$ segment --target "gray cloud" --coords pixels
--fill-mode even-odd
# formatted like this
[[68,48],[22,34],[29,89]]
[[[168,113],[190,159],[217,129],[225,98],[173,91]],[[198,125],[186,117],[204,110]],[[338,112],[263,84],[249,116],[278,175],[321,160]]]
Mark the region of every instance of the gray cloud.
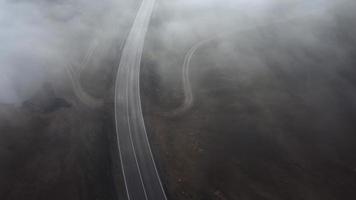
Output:
[[[122,42],[137,8],[137,2],[128,3],[123,1],[106,0],[102,1],[86,1],[82,0],[70,1],[47,1],[43,0],[33,1],[1,1],[0,6],[0,41],[1,45],[0,50],[0,71],[1,75],[0,96],[0,102],[5,103],[14,103],[18,104],[32,95],[40,88],[43,82],[49,81],[56,85],[59,82],[70,82],[65,74],[65,66],[70,64],[74,66],[78,67],[90,48],[94,45],[100,46],[99,52],[110,47],[111,43],[118,43]],[[100,63],[100,53],[90,59],[92,63]]]

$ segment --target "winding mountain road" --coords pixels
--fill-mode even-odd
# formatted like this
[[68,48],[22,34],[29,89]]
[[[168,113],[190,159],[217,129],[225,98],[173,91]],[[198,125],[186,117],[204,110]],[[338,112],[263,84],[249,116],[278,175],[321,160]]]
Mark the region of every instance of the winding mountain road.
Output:
[[66,65],[65,67],[68,75],[72,83],[72,85],[74,93],[79,100],[86,105],[90,107],[95,108],[102,106],[104,102],[103,101],[102,99],[95,98],[85,92],[80,82],[80,76],[71,65]]
[[[117,139],[120,156],[121,166],[123,173],[128,200],[167,200],[166,196],[157,170],[150,146],[146,131],[141,107],[140,88],[140,67],[143,48],[145,37],[155,2],[155,0],[143,0],[123,48],[120,62],[115,84],[115,115]],[[176,110],[177,114],[190,108],[193,102],[193,96],[189,79],[189,69],[190,61],[196,50],[204,44],[220,36],[213,36],[194,45],[187,53],[184,60],[183,69],[183,86],[185,99],[181,107]],[[248,27],[240,31],[249,30],[266,25]],[[286,19],[274,21],[272,24],[286,22]]]
[[168,116],[174,116],[179,115],[185,112],[190,109],[193,105],[194,101],[194,97],[189,76],[190,72],[190,66],[191,60],[194,55],[202,46],[219,38],[221,38],[234,33],[237,34],[246,32],[274,25],[291,22],[293,20],[309,17],[314,14],[320,11],[327,11],[328,6],[322,6],[324,7],[319,7],[309,10],[302,14],[296,15],[289,17],[275,20],[269,23],[257,25],[248,26],[243,28],[239,30],[221,33],[222,34],[213,35],[206,39],[199,41],[192,46],[187,52],[184,57],[184,61],[182,65],[182,77],[183,93],[184,99],[182,103],[179,107],[165,115]]
[[115,111],[116,129],[119,151],[121,158],[121,165],[123,172],[128,200],[166,200],[165,194],[154,160],[150,147],[146,131],[142,112],[140,94],[139,76],[140,72],[140,65],[144,42],[145,37],[153,8],[156,0],[143,0],[133,24],[123,49],[115,84]]

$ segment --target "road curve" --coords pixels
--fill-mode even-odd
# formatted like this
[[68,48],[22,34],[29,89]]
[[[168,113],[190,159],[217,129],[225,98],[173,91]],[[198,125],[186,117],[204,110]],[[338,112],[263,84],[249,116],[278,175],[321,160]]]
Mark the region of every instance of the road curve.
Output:
[[102,99],[96,98],[85,92],[80,82],[81,75],[84,68],[88,65],[89,61],[95,52],[98,46],[98,43],[95,39],[91,44],[84,57],[76,68],[71,64],[70,63],[65,65],[65,69],[67,74],[69,77],[72,84],[73,90],[75,95],[79,100],[80,101],[87,106],[92,108],[96,108],[102,106],[104,103]]
[[99,107],[103,105],[103,100],[95,98],[90,95],[84,91],[80,82],[80,75],[74,71],[74,68],[70,65],[66,65],[65,68],[68,75],[71,81],[74,93],[79,100],[87,106],[92,107],[90,108],[95,108]]
[[182,104],[176,109],[171,113],[169,115],[175,116],[180,114],[190,109],[193,104],[194,97],[193,96],[192,90],[190,82],[189,73],[190,63],[193,56],[196,51],[203,45],[214,39],[215,39],[216,36],[203,40],[197,43],[191,47],[185,55],[183,64],[182,69],[182,79],[183,89],[184,99]]
[[143,0],[130,31],[123,49],[115,84],[115,113],[116,129],[119,151],[121,158],[121,165],[123,172],[128,200],[166,200],[166,196],[158,173],[150,147],[146,132],[141,106],[139,79],[141,59],[144,41],[151,15],[156,0]]
[[189,76],[190,66],[191,60],[196,51],[204,45],[214,40],[228,35],[234,33],[239,34],[237,33],[242,33],[248,31],[254,30],[260,28],[267,27],[272,25],[276,25],[282,23],[290,22],[292,20],[298,19],[303,17],[307,17],[313,14],[314,11],[321,11],[327,9],[324,7],[321,8],[313,9],[306,14],[302,15],[298,15],[286,18],[275,20],[270,23],[250,26],[237,31],[238,32],[231,32],[214,35],[206,39],[200,41],[194,44],[187,52],[184,57],[184,61],[182,67],[182,77],[183,91],[184,99],[181,105],[177,108],[169,113],[164,114],[167,116],[176,116],[185,112],[191,108],[194,102],[194,96],[192,90]]

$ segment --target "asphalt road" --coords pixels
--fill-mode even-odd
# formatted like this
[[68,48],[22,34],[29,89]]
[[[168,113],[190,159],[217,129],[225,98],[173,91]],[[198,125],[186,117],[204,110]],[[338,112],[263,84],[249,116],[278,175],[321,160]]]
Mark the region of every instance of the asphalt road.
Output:
[[141,5],[137,14],[123,50],[116,81],[115,94],[115,114],[118,143],[121,159],[121,166],[123,171],[127,194],[128,199],[138,200],[145,199],[160,200],[166,198],[162,184],[155,165],[147,135],[143,118],[141,105],[139,81],[140,65],[145,36],[155,1],[153,0],[144,0]]
[[283,2],[272,0],[249,2],[244,0],[208,1],[200,0],[166,1],[144,0],[129,2],[113,0],[98,3],[94,1],[61,3],[44,0],[30,3],[21,1],[1,3],[0,20],[4,28],[0,35],[3,46],[1,58],[0,97],[0,199],[9,200],[63,200],[100,200],[132,199],[136,200],[233,199],[331,199],[355,199],[356,178],[355,121],[355,36],[355,4],[350,1],[345,5],[323,4],[331,0],[312,1],[298,0]]

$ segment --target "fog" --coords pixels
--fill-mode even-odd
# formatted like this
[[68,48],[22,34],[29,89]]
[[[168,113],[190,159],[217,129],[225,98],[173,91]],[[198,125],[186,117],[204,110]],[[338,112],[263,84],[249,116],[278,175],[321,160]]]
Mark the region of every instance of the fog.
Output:
[[[166,60],[181,60],[188,49],[195,44],[207,39],[218,36],[221,37],[231,36],[237,39],[241,38],[237,33],[249,31],[255,33],[264,27],[273,27],[290,23],[298,23],[299,31],[305,35],[306,41],[319,30],[320,26],[326,26],[336,24],[335,17],[340,14],[347,15],[340,7],[344,7],[349,9],[352,14],[352,2],[342,2],[332,3],[328,0],[316,1],[310,1],[292,0],[286,1],[270,0],[248,1],[241,0],[237,1],[216,1],[212,0],[208,1],[200,1],[167,1],[158,2],[157,11],[154,15],[151,27],[151,33],[147,37],[147,48],[161,48],[162,52],[152,53],[151,49],[147,50],[147,54],[167,54],[171,51],[179,52],[183,55],[175,55]],[[158,56],[162,70],[169,70],[169,63],[165,63],[167,55]],[[292,31],[285,29],[285,34],[281,33],[281,35],[286,35]],[[179,63],[175,63],[176,68],[180,68]],[[299,32],[292,34],[300,35]],[[231,55],[237,52],[230,52]],[[261,41],[255,41],[256,44]]]
[[[148,134],[161,178],[169,199],[345,199],[356,196],[355,157],[356,81],[356,0],[157,0],[152,15],[146,36],[141,64],[141,91],[143,112]],[[117,154],[114,125],[114,84],[123,46],[142,1],[106,0],[97,1],[93,0],[0,0],[0,198],[9,199],[108,199],[116,199],[124,194]]]
[[[163,180],[169,184],[168,192],[175,199],[341,199],[356,196],[352,189],[356,184],[354,170],[356,162],[355,155],[355,83],[355,40],[356,4],[352,1],[262,1],[158,1],[146,39],[142,68],[142,79],[146,84],[142,84],[143,102],[146,113],[146,124],[156,138],[157,150],[164,173]],[[192,98],[184,85],[189,85]],[[188,66],[187,74],[183,69]]]
[[[5,103],[20,103],[30,96],[45,81],[69,82],[65,70],[65,66],[71,65],[78,69],[90,50],[100,46],[99,51],[104,52],[111,45],[120,46],[124,40],[140,2],[128,2],[108,0],[99,2],[93,1],[47,1],[43,0],[33,1],[8,1],[2,0],[0,6],[1,12],[0,16],[1,68],[1,91],[0,102]],[[270,26],[294,19],[300,28],[296,30],[284,30],[285,34],[279,32],[282,36],[290,33],[305,37],[300,40],[315,40],[317,32],[324,27],[334,25],[340,17],[352,17],[354,4],[350,1],[343,1],[333,2],[329,0],[306,1],[300,0],[262,0],[252,1],[240,0],[236,1],[226,0],[224,2],[212,0],[207,1],[197,0],[189,1],[181,0],[179,1],[158,1],[147,39],[146,54],[154,55],[163,74],[163,79],[171,80],[169,73],[175,74],[180,70],[182,58],[186,50],[198,42],[212,37],[232,34],[249,29],[256,29],[262,26]],[[100,60],[103,56],[96,52],[97,55],[91,56],[90,64],[98,65],[105,61]],[[171,52],[177,52],[177,54],[167,55]],[[233,55],[233,51],[228,52]],[[156,50],[151,48],[160,48]]]
[[78,69],[82,61],[92,49],[96,48],[94,56],[90,55],[89,65],[99,65],[102,63],[100,54],[105,53],[105,49],[109,49],[114,45],[120,46],[126,35],[131,22],[137,8],[137,2],[128,2],[107,0],[98,2],[96,1],[83,1],[79,0],[71,1],[48,1],[44,0],[32,1],[11,1],[5,0],[0,2],[0,28],[1,26],[0,39],[1,44],[0,51],[1,89],[0,102],[5,103],[13,103],[18,104],[32,96],[36,90],[40,88],[42,83],[48,81],[58,86],[59,82],[71,82],[65,70],[66,66],[71,65]]
[[[261,54],[270,54],[275,51],[273,58],[282,62],[288,60],[290,56],[276,51],[282,51],[285,47],[303,44],[310,46],[305,48],[305,57],[298,57],[297,62],[306,62],[302,70],[310,64],[318,66],[325,72],[332,73],[340,68],[340,64],[336,63],[323,67],[309,59],[307,53],[308,48],[312,48],[315,52],[320,51],[320,56],[326,56],[323,52],[331,53],[342,62],[349,62],[340,57],[350,53],[350,49],[345,49],[335,34],[342,31],[351,37],[350,41],[354,40],[353,31],[353,24],[355,4],[351,1],[341,1],[335,2],[327,0],[310,1],[296,0],[282,1],[276,0],[240,1],[231,1],[227,0],[223,2],[211,0],[207,1],[158,1],[147,37],[144,55],[147,60],[154,63],[155,69],[164,83],[167,91],[177,91],[181,90],[182,79],[181,75],[186,53],[195,45],[199,45],[193,54],[190,62],[196,62],[192,68],[190,74],[193,86],[199,82],[199,77],[204,77],[203,72],[211,67],[204,62],[208,56],[214,62],[217,68],[227,65],[236,70],[243,70],[253,74],[264,73],[267,68],[260,66],[266,63]],[[194,59],[194,53],[204,52],[206,57]],[[283,66],[289,70],[299,70],[291,65],[287,64]],[[261,52],[255,48],[269,48],[270,45],[271,51]],[[236,58],[227,64],[226,58]],[[242,79],[247,80],[250,78],[247,73]],[[240,51],[249,51],[245,55]],[[238,67],[235,63],[244,63]],[[252,39],[249,34],[256,37]],[[324,36],[334,37],[329,39]],[[209,45],[214,47],[208,49]],[[330,60],[337,62],[334,58]]]

